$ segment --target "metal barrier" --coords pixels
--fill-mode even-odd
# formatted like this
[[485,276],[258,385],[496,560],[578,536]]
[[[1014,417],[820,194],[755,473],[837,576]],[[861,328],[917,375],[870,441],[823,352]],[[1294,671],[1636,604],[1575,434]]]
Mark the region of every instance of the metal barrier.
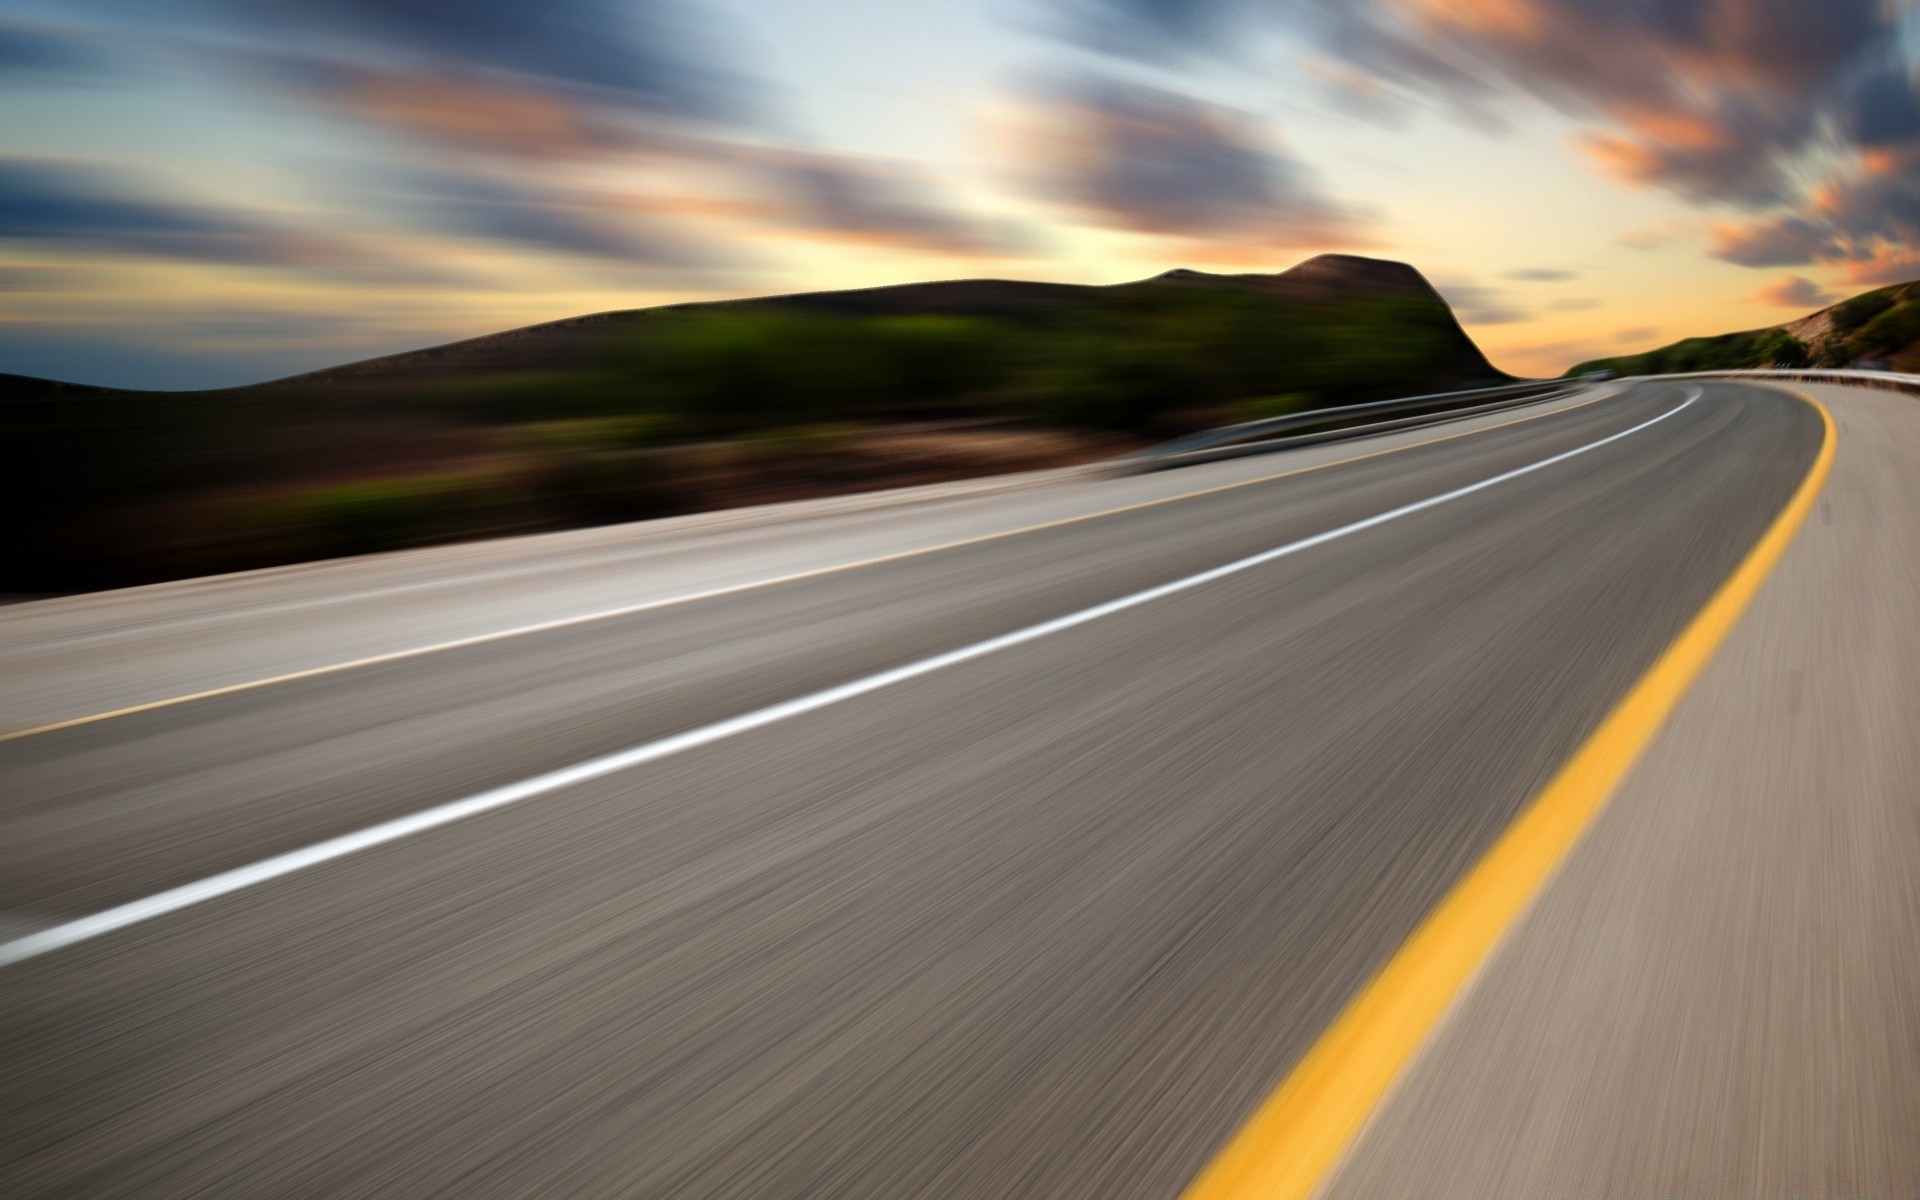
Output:
[[1895,390],[1920,393],[1920,375],[1868,370],[1807,368],[1803,369],[1741,369],[1680,373],[1652,376],[1625,377],[1629,379],[1745,378],[1790,380],[1831,383],[1855,386],[1871,386]]
[[[1291,447],[1391,431],[1533,402],[1569,392],[1583,384],[1579,380],[1535,381],[1455,392],[1427,394],[1355,405],[1337,406],[1206,430],[1170,441],[1109,464],[1122,473],[1136,473],[1279,450]],[[1335,426],[1314,432],[1298,432],[1322,426]]]

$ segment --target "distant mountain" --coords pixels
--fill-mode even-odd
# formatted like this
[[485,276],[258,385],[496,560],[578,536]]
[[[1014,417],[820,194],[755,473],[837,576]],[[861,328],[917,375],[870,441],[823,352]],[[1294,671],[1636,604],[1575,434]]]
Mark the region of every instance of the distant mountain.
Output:
[[1569,368],[1568,376],[1601,369],[1631,375],[1786,366],[1873,367],[1920,373],[1920,282],[1908,282],[1872,290],[1789,322],[1763,328],[1684,340],[1647,352],[1595,360]]
[[0,401],[29,396],[64,396],[75,397],[110,394],[122,390],[113,388],[0,372]]
[[[449,378],[570,369],[600,361],[604,350],[665,315],[705,311],[793,311],[845,317],[932,316],[1023,319],[1097,310],[1158,295],[1239,292],[1293,304],[1320,306],[1385,299],[1444,306],[1444,301],[1417,269],[1402,263],[1343,254],[1324,254],[1279,273],[1218,274],[1178,268],[1147,279],[1107,287],[986,279],[923,282],[858,289],[690,303],[582,315],[219,391],[320,390],[346,384],[359,388],[375,385],[406,391],[423,382],[440,391]],[[1505,379],[1455,323],[1455,339],[1435,383]],[[0,400],[24,394],[123,394],[129,391],[0,373]]]
[[[1276,274],[1216,274],[1179,268],[1145,280],[1103,287],[1040,282],[980,279],[923,282],[859,289],[692,303],[583,315],[325,369],[256,386],[291,390],[350,383],[405,388],[416,382],[442,383],[451,376],[565,370],[599,361],[608,348],[635,335],[664,314],[699,312],[793,311],[843,317],[940,316],[1024,320],[1095,311],[1159,295],[1236,291],[1293,304],[1320,306],[1383,299],[1445,304],[1421,273],[1405,263],[1327,253]],[[1504,378],[1456,324],[1456,342],[1442,367],[1440,383]]]
[[0,375],[0,440],[13,454],[11,511],[33,515],[13,525],[0,591],[41,591],[120,584],[508,532],[577,525],[1077,461],[1233,419],[1504,380],[1412,266],[1327,254],[1277,274],[1213,274],[1183,269],[1111,287],[997,280],[961,280],[668,306],[581,316],[238,388],[191,392],[135,392]]

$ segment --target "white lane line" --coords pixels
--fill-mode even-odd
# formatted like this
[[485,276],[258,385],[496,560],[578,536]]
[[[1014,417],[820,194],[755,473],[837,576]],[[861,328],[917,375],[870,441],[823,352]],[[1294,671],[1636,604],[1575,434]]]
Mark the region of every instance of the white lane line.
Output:
[[312,867],[525,800],[704,746],[1143,605],[1472,494],[1559,463],[1630,436],[1675,415],[1698,400],[1702,391],[1695,386],[1682,404],[1640,424],[1576,448],[1473,483],[1164,584],[865,677],[346,834],[0,943],[0,967],[21,962]]

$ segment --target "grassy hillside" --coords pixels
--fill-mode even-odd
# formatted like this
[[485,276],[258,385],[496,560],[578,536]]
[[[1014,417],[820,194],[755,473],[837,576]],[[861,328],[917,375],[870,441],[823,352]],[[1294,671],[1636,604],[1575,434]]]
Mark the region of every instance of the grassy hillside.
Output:
[[1398,263],[1327,255],[1278,275],[1213,275],[1184,271],[1108,288],[981,279],[597,314],[237,389],[189,393],[128,392],[0,376],[0,412],[23,512],[0,590],[33,592],[108,586],[466,538],[601,522],[1077,461],[1226,420],[1500,379],[1418,272]]
[[1625,375],[1772,367],[1879,365],[1902,371],[1920,371],[1920,282],[1893,285],[1867,292],[1792,322],[1763,329],[1688,339],[1644,353],[1593,360],[1570,368],[1569,375],[1604,369]]

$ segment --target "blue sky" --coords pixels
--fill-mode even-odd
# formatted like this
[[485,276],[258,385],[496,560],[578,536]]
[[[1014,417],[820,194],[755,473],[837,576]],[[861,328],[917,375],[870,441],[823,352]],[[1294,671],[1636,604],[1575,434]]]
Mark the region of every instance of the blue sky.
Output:
[[0,0],[0,369],[129,386],[185,387],[237,383],[581,312],[690,299],[981,275],[1109,284],[1175,267],[1269,272],[1329,249],[1409,260],[1445,290],[1474,335],[1505,368],[1535,373],[1692,334],[1770,324],[1877,283],[1920,277],[1920,106],[1913,83],[1913,8],[1873,0],[508,0]]

